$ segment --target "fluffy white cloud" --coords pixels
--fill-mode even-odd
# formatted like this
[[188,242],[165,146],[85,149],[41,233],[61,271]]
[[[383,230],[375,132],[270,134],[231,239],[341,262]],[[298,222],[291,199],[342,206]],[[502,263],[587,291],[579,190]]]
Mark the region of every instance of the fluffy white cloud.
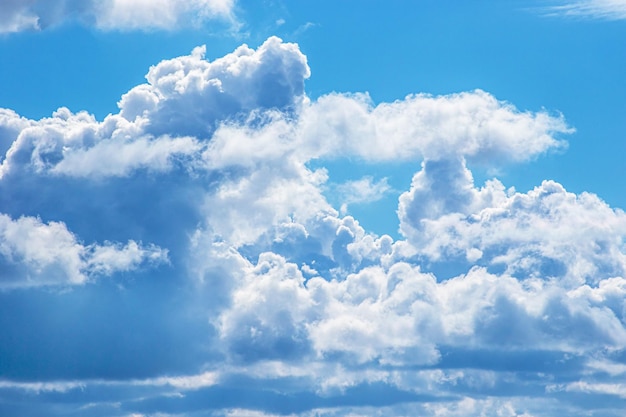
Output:
[[626,214],[620,209],[612,209],[596,196],[588,193],[577,195],[568,192],[558,183],[547,181],[525,194],[506,191],[501,183],[494,180],[479,189],[474,187],[472,177],[463,160],[425,161],[422,170],[415,175],[411,189],[400,197],[399,213],[401,221],[401,229],[417,252],[434,261],[440,261],[461,258],[471,263],[478,263],[494,267],[499,266],[508,273],[523,277],[557,278],[572,285],[598,282],[602,279],[626,275],[626,246],[623,239],[626,234]]
[[[164,61],[149,69],[146,83],[131,89],[119,102],[120,112],[99,121],[85,112],[73,113],[63,108],[41,121],[27,120],[9,110],[0,111],[0,145],[6,153],[0,169],[1,210],[11,215],[0,215],[0,259],[6,286],[81,284],[96,276],[131,270],[147,262],[171,262],[171,272],[154,286],[165,286],[157,302],[177,297],[188,310],[178,314],[176,325],[202,335],[198,376],[136,379],[134,386],[167,387],[168,402],[185,395],[177,391],[201,390],[247,378],[281,392],[287,384],[317,397],[301,410],[314,410],[327,400],[376,384],[406,395],[442,395],[413,413],[390,408],[391,415],[524,415],[532,412],[497,390],[502,386],[541,396],[548,385],[573,393],[572,373],[581,379],[612,370],[599,384],[610,384],[623,375],[621,358],[610,355],[626,351],[626,215],[588,192],[576,196],[550,180],[523,194],[494,179],[477,188],[469,167],[475,161],[521,162],[566,145],[558,136],[571,132],[562,116],[521,111],[481,90],[444,96],[414,95],[395,102],[375,105],[366,95],[330,94],[311,101],[305,96],[304,81],[310,76],[307,61],[296,45],[271,38],[255,50],[244,45],[223,58],[208,63],[201,46],[188,55]],[[398,213],[404,241],[367,233],[354,217],[340,215],[322,194],[330,176],[323,163],[345,157],[371,164],[398,160],[423,162],[409,189],[399,198]],[[389,190],[388,181],[366,177],[336,187],[346,204],[372,201]],[[86,245],[61,222],[42,222],[36,214],[46,219],[73,220],[71,229],[100,236],[88,240],[105,243]],[[464,398],[478,391],[493,393],[500,400]],[[340,415],[347,409],[327,409],[324,413]],[[151,396],[142,391],[134,406]],[[144,232],[161,240],[140,239]],[[87,195],[67,196],[76,189]],[[142,247],[141,240],[160,244]],[[50,189],[53,197],[39,195]]]
[[562,116],[554,117],[545,112],[521,112],[512,105],[498,100],[484,91],[476,91],[436,97],[424,94],[412,95],[392,103],[382,103],[374,106],[368,96],[362,94],[352,95],[332,94],[322,97],[302,112],[299,128],[304,147],[308,148],[312,157],[358,156],[369,161],[398,161],[419,159],[423,157],[435,159],[457,155],[461,155],[478,160],[488,160],[502,158],[514,161],[525,161],[548,150],[566,145],[554,135],[573,132],[567,126]]
[[[149,83],[135,87],[121,98],[119,114],[110,115],[100,122],[85,112],[74,114],[64,108],[57,110],[52,117],[30,122],[9,110],[4,110],[0,119],[0,140],[6,143],[12,142],[0,169],[0,177],[15,169],[26,167],[39,173],[75,176],[124,176],[135,170],[162,171],[170,169],[177,159],[187,160],[186,166],[193,169],[193,159],[208,158],[209,168],[218,168],[214,160],[228,158],[228,150],[222,151],[223,155],[201,157],[205,146],[198,140],[210,137],[218,124],[240,115],[247,121],[249,112],[261,109],[278,109],[284,111],[297,108],[304,99],[304,80],[310,75],[306,60],[295,44],[285,44],[277,38],[270,38],[255,51],[243,45],[233,53],[213,62],[203,59],[204,48],[197,48],[191,55],[164,61],[151,68],[147,76]],[[220,135],[216,135],[214,148],[220,145]]]
[[560,5],[554,6],[548,8],[549,14],[553,14],[577,17],[587,17],[612,20],[621,20],[626,19],[626,1],[622,0],[578,0],[580,1],[566,2]]
[[[84,112],[73,114],[65,107],[56,111],[51,118],[45,118],[39,121],[29,121],[27,125],[19,131],[6,129],[15,138],[0,167],[0,178],[14,170],[25,169],[34,173],[83,177],[81,176],[124,176],[137,169],[160,171],[169,169],[174,159],[188,156],[198,151],[199,147],[195,139],[187,137],[152,136],[143,134],[140,126],[133,124],[118,116],[109,116],[101,123],[96,121],[94,117]],[[8,113],[2,126],[11,126],[23,121],[18,115]]]
[[[458,156],[480,161],[493,159],[523,161],[554,148],[561,148],[566,144],[555,136],[572,131],[561,118],[542,113],[522,112],[482,91],[435,97],[424,95],[409,96],[405,100],[373,106],[367,96],[331,94],[310,103],[304,93],[304,81],[310,74],[306,59],[295,44],[283,43],[279,38],[270,38],[256,50],[243,46],[231,54],[212,62],[204,60],[204,48],[196,48],[191,55],[164,61],[151,68],[147,76],[148,83],[135,87],[121,98],[119,114],[110,115],[101,123],[83,111],[75,114],[60,108],[52,117],[36,121],[28,121],[9,111],[4,111],[2,121],[5,141],[14,140],[1,167],[4,175],[15,165],[29,165],[37,171],[73,175],[125,175],[137,168],[160,171],[168,169],[173,159],[202,160],[206,169],[223,169],[232,165],[248,167],[252,161],[293,159],[299,165],[314,158],[360,157],[370,161],[437,159]],[[29,128],[13,129],[19,123],[27,124]]]
[[626,346],[626,330],[623,325],[624,307],[623,298],[625,281],[622,277],[603,280],[595,288],[610,290],[608,299],[597,295],[601,290],[585,286],[570,290],[557,281],[547,282],[535,278],[517,279],[509,275],[494,275],[481,268],[473,268],[466,274],[441,282],[434,276],[404,262],[393,263],[389,268],[367,267],[342,279],[327,280],[317,276],[306,280],[297,266],[274,254],[260,254],[258,263],[247,267],[247,272],[233,292],[231,306],[219,316],[218,327],[229,352],[251,360],[299,357],[303,355],[317,360],[333,358],[349,363],[374,363],[382,365],[436,364],[440,360],[437,345],[495,349],[522,346],[526,349],[545,350],[561,350],[574,353],[590,352],[607,347],[623,350]]
[[283,110],[295,109],[304,99],[304,80],[311,76],[306,59],[295,44],[283,43],[279,38],[271,37],[256,50],[243,45],[230,54],[211,63],[204,59],[205,46],[196,48],[191,55],[163,61],[151,68],[147,76],[148,83],[134,88],[124,95],[119,104],[122,116],[132,121],[138,116],[146,118],[146,130],[152,132],[181,134],[186,132],[201,137],[209,137],[219,123],[237,116],[247,118],[248,113],[254,110],[275,109]]
[[43,223],[40,219],[31,217],[21,217],[15,220],[4,214],[0,214],[0,263],[4,272],[0,281],[0,287],[5,288],[48,285],[69,285],[84,284],[91,276],[108,275],[120,271],[128,271],[136,268],[144,262],[159,263],[167,261],[167,251],[154,246],[143,247],[134,241],[130,241],[125,245],[106,243],[102,245],[93,244],[86,246],[79,242],[63,223],[57,222]]
[[5,0],[0,6],[0,33],[8,33],[26,30],[38,30],[76,18],[85,23],[94,24],[101,29],[119,29],[123,30],[142,29],[171,29],[190,24],[197,24],[208,19],[219,18],[225,19],[234,23],[234,0],[115,0],[93,1],[69,0]]

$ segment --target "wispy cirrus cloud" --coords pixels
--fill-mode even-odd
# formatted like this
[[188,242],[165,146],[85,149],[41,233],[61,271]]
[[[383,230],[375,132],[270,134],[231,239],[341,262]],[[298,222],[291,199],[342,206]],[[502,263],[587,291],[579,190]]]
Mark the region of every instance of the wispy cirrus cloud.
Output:
[[563,2],[544,8],[545,14],[552,15],[570,17],[589,18],[611,20],[622,20],[626,19],[626,1],[622,0],[582,0]]
[[376,182],[372,176],[366,176],[360,179],[349,181],[336,185],[336,190],[339,194],[342,202],[340,208],[340,212],[344,214],[348,212],[348,206],[352,204],[369,203],[377,201],[381,199],[392,190],[387,178],[383,178]]

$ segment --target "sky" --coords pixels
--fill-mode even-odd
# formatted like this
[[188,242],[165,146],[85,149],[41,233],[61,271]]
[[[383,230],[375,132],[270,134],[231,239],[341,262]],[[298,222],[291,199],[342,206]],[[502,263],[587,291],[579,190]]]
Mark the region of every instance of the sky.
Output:
[[158,417],[383,416],[479,417],[621,417],[626,406],[626,107],[626,2],[622,0],[439,1],[309,0],[10,0],[0,3],[0,416]]

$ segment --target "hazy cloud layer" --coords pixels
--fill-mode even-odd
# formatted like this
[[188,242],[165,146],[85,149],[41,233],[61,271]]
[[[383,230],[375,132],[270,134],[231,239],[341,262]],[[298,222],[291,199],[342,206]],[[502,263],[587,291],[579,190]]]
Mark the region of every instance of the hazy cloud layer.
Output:
[[234,19],[233,10],[234,0],[155,0],[149,1],[139,0],[7,0],[0,3],[0,33],[9,33],[27,30],[41,30],[71,20],[76,20],[93,25],[102,29],[130,30],[139,29],[171,29],[200,23],[208,19],[220,18],[230,20]]
[[[0,348],[7,360],[0,369],[0,410],[4,415],[44,409],[53,415],[268,415],[358,415],[495,416],[618,415],[625,404],[620,381],[626,371],[626,215],[590,193],[574,194],[550,180],[527,192],[518,192],[495,179],[475,185],[471,164],[521,163],[566,146],[562,136],[573,131],[558,112],[525,112],[480,90],[442,96],[412,95],[392,103],[373,103],[367,95],[332,93],[311,101],[305,94],[304,83],[310,74],[306,59],[297,46],[272,37],[255,50],[245,46],[222,58],[208,63],[201,46],[188,55],[164,61],[149,69],[146,83],[131,89],[119,102],[120,112],[99,121],[87,113],[58,109],[50,118],[28,120],[7,109],[0,112],[0,144],[4,153],[0,170],[0,261],[4,281],[0,317],[19,316],[20,320],[0,320],[5,339]],[[398,201],[401,240],[369,233],[343,207],[334,207],[325,197],[330,179],[324,163],[350,157],[371,168],[372,174],[334,187],[342,204],[367,204],[391,190],[386,178],[375,176],[377,162],[410,161],[422,166]],[[587,414],[603,398],[602,414]]]

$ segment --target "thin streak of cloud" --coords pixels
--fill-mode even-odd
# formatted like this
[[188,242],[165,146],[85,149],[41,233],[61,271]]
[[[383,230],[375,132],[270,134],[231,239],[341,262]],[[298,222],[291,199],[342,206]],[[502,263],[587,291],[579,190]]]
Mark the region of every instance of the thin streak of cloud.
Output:
[[544,8],[544,14],[551,16],[558,16],[580,18],[587,18],[607,20],[626,20],[626,1],[622,0],[581,0],[574,2],[570,2],[558,5],[551,6]]

